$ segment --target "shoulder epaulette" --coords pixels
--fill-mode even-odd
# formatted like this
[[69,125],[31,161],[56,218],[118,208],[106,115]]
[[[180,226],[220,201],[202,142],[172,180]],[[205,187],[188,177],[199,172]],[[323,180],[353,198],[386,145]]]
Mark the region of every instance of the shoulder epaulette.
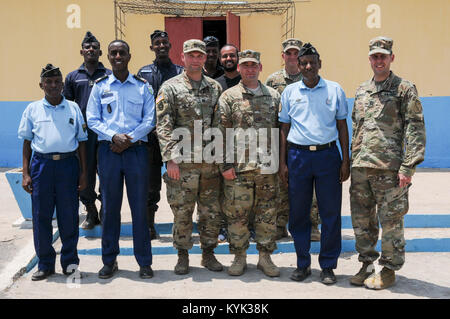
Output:
[[101,77],[96,80],[95,79],[95,83],[98,83],[102,81],[107,78],[108,78],[108,75],[105,75]]
[[135,79],[144,83],[148,83],[146,82],[148,81],[143,78],[136,75],[133,75],[133,76]]

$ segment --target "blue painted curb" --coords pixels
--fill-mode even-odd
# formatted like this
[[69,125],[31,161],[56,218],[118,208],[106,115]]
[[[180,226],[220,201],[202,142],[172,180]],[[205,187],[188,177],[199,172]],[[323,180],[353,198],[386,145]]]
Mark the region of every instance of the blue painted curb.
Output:
[[[24,190],[22,186],[22,172],[6,172],[5,175],[18,205],[24,219],[32,220],[32,206],[31,195]],[[56,216],[56,208],[53,217],[54,219]]]
[[[406,215],[404,219],[406,229],[407,228],[450,228],[450,215]],[[85,230],[80,227],[80,237],[89,237],[100,238],[102,233],[102,228],[100,224],[91,230]],[[155,225],[156,231],[160,234],[172,234],[173,223],[159,223]],[[121,232],[120,236],[125,237],[132,237],[132,223],[123,223],[121,226]],[[342,216],[342,229],[352,229],[351,216]],[[198,233],[197,223],[193,223],[193,232]]]
[[[450,252],[450,238],[424,238],[420,239],[416,239],[406,240],[405,252]],[[281,253],[295,253],[295,248],[293,242],[285,242],[283,243],[277,243],[277,250],[274,251],[274,254]],[[173,246],[166,247],[152,247],[152,255],[176,255],[177,251]],[[355,252],[355,240],[343,240],[341,253],[350,252]],[[78,250],[79,255],[101,256],[101,248],[97,248],[93,249],[86,249]],[[215,250],[215,254],[229,254],[229,248],[228,244],[220,244]],[[120,256],[134,256],[133,248],[125,247],[120,249]],[[320,242],[312,242],[310,252],[313,253],[320,253]],[[251,243],[247,251],[247,254],[258,254],[255,243]],[[200,246],[196,245],[188,251],[191,254],[201,254],[202,252]],[[378,241],[376,249],[381,252],[381,241]]]

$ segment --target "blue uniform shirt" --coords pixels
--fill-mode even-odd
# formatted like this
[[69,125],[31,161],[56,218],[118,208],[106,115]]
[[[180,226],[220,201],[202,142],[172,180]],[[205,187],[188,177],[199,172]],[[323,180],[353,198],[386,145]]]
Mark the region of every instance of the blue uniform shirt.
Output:
[[301,81],[288,85],[283,92],[281,101],[282,105],[281,113],[279,111],[279,122],[286,123],[292,124],[287,138],[288,142],[294,143],[300,145],[319,145],[328,143],[338,139],[338,131],[336,125],[336,120],[341,120],[346,119],[348,111],[348,107],[344,91],[338,83],[326,80],[321,77],[318,84],[313,88],[308,87]]
[[111,70],[105,68],[101,61],[98,65],[98,67],[90,77],[89,73],[85,67],[84,63],[76,70],[69,73],[66,77],[64,85],[64,89],[63,94],[67,100],[75,101],[78,104],[84,116],[86,115],[86,109],[90,93],[96,80],[102,76],[112,74]]
[[86,126],[80,109],[76,103],[63,98],[59,105],[53,107],[44,97],[44,99],[30,103],[23,113],[18,131],[19,138],[31,141],[31,146],[32,150],[42,153],[52,153],[57,152],[62,153],[75,151],[78,147],[78,142],[87,140]]
[[86,111],[87,121],[89,128],[98,134],[98,140],[112,141],[114,134],[129,134],[132,138],[131,142],[136,142],[140,140],[147,142],[147,134],[154,128],[156,123],[155,112],[155,104],[152,89],[148,84],[138,80],[130,73],[127,78],[123,83],[112,74],[107,78],[96,83],[93,88],[90,95]]

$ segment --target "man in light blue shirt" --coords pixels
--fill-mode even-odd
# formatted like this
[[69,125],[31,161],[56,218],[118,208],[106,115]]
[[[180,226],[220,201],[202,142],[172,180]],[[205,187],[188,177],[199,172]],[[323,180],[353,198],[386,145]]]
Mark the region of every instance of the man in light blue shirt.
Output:
[[[23,139],[23,179],[22,186],[31,196],[32,204],[33,236],[36,254],[39,259],[38,270],[32,277],[32,281],[43,280],[55,272],[56,253],[52,246],[52,217],[56,206],[56,214],[60,236],[62,242],[61,257],[61,264],[64,274],[68,275],[75,271],[79,263],[77,252],[77,246],[79,234],[78,229],[79,220],[78,215],[78,192],[84,189],[87,185],[86,174],[86,159],[85,142],[87,138],[86,126],[81,111],[75,102],[67,101],[62,95],[63,84],[62,75],[59,69],[48,63],[41,73],[40,87],[45,92],[45,99],[30,103],[23,113],[18,132],[19,138]],[[77,157],[77,150],[80,162]]]
[[99,143],[98,156],[98,169],[103,206],[102,217],[103,230],[102,235],[102,258],[104,266],[99,272],[99,277],[103,279],[112,277],[118,269],[116,258],[120,251],[119,245],[120,229],[120,212],[122,204],[124,177],[126,184],[129,203],[131,210],[133,226],[133,239],[134,253],[140,268],[139,274],[141,278],[153,278],[150,235],[146,213],[149,174],[148,163],[147,135],[155,126],[155,113],[153,92],[146,80],[129,73],[128,66],[131,56],[128,44],[121,40],[115,40],[108,45],[108,59],[112,67],[113,74],[98,79],[91,92],[86,111],[88,125],[98,136]]
[[[319,263],[322,269],[321,276],[321,282],[325,284],[333,284],[337,281],[333,271],[337,266],[337,260],[341,251],[341,216],[342,184],[349,176],[348,131],[346,122],[347,112],[347,104],[345,94],[339,84],[322,78],[318,74],[321,64],[320,56],[315,48],[307,42],[301,49],[299,53],[299,67],[303,77],[302,81],[287,86],[282,95],[282,106],[278,116],[281,123],[280,138],[280,168],[279,173],[283,183],[288,183],[290,208],[289,221],[289,230],[293,237],[297,256],[297,269],[292,273],[291,280],[302,281],[311,274],[310,240],[311,224],[309,216],[314,185],[317,197],[319,212],[322,222],[321,246],[319,257]],[[342,149],[342,160],[335,142],[338,138]]]

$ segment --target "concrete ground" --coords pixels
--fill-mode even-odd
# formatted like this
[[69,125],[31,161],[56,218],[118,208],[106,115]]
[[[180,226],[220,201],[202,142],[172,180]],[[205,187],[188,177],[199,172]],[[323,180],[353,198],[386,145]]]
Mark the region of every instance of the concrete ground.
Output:
[[[317,253],[312,254],[312,276],[302,283],[289,280],[290,273],[295,269],[296,259],[295,253],[274,253],[273,260],[281,268],[281,276],[277,278],[269,278],[256,268],[258,257],[255,253],[248,256],[248,268],[245,274],[239,277],[229,277],[226,272],[211,272],[200,265],[201,254],[191,254],[190,259],[191,272],[187,275],[179,276],[172,272],[177,259],[175,254],[154,255],[152,267],[155,273],[154,279],[141,280],[138,275],[138,266],[133,256],[124,255],[118,257],[119,270],[113,278],[106,280],[99,279],[96,274],[102,266],[100,255],[80,255],[81,279],[67,277],[62,275],[58,255],[56,267],[56,274],[43,281],[33,283],[30,278],[36,267],[26,274],[19,273],[34,256],[31,229],[11,226],[21,214],[7,181],[4,169],[0,175],[0,298],[12,299],[23,298],[101,298],[154,298],[207,299],[211,298],[262,299],[374,299],[425,298],[450,299],[450,247],[443,252],[406,252],[406,264],[397,274],[397,281],[394,287],[381,291],[373,291],[363,288],[351,286],[347,280],[360,268],[356,252],[346,252],[341,254],[335,273],[339,282],[334,286],[325,286],[319,282],[320,270]],[[410,214],[450,215],[450,170],[419,170],[413,178],[413,185],[410,190]],[[427,238],[448,240],[450,236],[450,228],[405,228],[406,240]],[[156,219],[157,223],[172,223],[172,214],[165,198],[164,188]],[[78,250],[87,250],[101,247],[100,239],[80,237]],[[350,215],[348,190],[349,182],[344,184],[342,216]],[[162,235],[160,239],[151,243],[155,247],[172,247],[171,235]],[[124,194],[122,214],[122,222],[131,222],[130,210]],[[218,254],[217,258],[228,268],[233,258],[230,254]],[[353,229],[343,229],[343,240],[354,240]],[[124,237],[120,242],[121,248],[132,248],[132,239]],[[62,246],[58,239],[54,245],[58,252]],[[194,234],[194,242],[198,245],[198,234]],[[291,237],[281,242],[292,243]]]

